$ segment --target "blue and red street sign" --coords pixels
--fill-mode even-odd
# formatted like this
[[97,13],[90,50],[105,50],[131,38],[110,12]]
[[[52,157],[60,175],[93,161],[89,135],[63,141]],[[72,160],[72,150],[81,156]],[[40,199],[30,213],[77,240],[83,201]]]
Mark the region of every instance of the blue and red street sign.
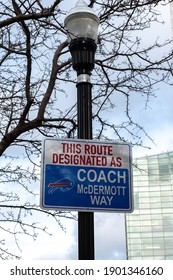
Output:
[[129,212],[133,212],[132,180],[132,164],[131,147],[129,143],[119,142],[113,142],[109,141],[105,142],[93,140],[80,140],[62,139],[44,138],[42,145],[42,165],[41,188],[41,207],[48,209],[58,209],[80,211],[96,211]]

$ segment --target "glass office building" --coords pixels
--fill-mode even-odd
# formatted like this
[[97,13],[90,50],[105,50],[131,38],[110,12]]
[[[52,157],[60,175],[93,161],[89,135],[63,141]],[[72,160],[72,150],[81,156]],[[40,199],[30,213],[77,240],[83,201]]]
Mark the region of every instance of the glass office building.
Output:
[[134,161],[133,175],[134,197],[134,213],[126,215],[127,237],[127,243],[128,259],[133,259],[137,260],[146,259],[173,259],[173,151],[161,154],[139,158]]

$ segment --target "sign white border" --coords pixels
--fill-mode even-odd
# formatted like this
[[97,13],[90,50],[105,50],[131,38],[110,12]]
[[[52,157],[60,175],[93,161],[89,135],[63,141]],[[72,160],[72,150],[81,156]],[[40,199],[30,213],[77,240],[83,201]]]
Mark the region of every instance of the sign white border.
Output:
[[[71,139],[65,138],[61,139],[57,138],[44,138],[42,142],[42,154],[41,167],[41,171],[40,198],[40,204],[41,208],[49,210],[50,209],[56,210],[76,211],[97,212],[110,212],[125,213],[129,213],[133,212],[134,208],[133,207],[133,199],[132,174],[132,150],[131,146],[128,142],[114,141],[91,140],[81,139]],[[48,151],[46,151],[46,141],[62,142],[75,143],[97,144],[107,145],[120,146],[128,146],[129,154],[125,156],[128,158],[128,162],[129,178],[128,177],[129,183],[129,209],[123,209],[96,207],[84,207],[60,206],[48,205],[44,205],[45,187],[45,164],[47,160],[46,157],[46,153],[48,153]]]

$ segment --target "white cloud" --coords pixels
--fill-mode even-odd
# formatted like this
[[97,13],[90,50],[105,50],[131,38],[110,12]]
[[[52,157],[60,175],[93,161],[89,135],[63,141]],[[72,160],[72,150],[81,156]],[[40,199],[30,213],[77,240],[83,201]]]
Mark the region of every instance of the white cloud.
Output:
[[96,259],[102,260],[103,259],[126,259],[126,246],[125,225],[125,221],[124,214],[110,213],[100,213],[95,215],[95,221],[96,219],[95,228],[95,239],[96,247],[95,245],[96,255]]
[[[25,260],[73,260],[78,259],[78,242],[77,238],[78,224],[76,221],[70,221],[68,220],[64,222],[66,228],[66,232],[64,232],[60,229],[55,229],[55,225],[48,220],[47,228],[48,227],[50,232],[54,233],[50,236],[46,234],[40,233],[35,242],[30,238],[25,236],[20,239],[20,243],[22,250],[22,259]],[[94,213],[95,221],[95,259],[101,260],[106,259],[126,259],[126,246],[125,225],[125,221],[124,214],[110,213]]]
[[152,144],[147,141],[144,143],[149,146],[150,146],[150,149],[143,149],[139,147],[133,149],[133,157],[140,157],[148,155],[152,155],[169,151],[173,151],[173,127],[165,124],[165,126],[157,127],[152,133],[152,137],[154,141],[154,143]]
[[52,235],[48,235],[44,233],[40,233],[35,242],[30,238],[25,238],[20,240],[22,247],[22,259],[27,260],[27,259],[32,260],[54,260],[77,259],[77,246],[73,233],[76,222],[67,220],[68,221],[63,221],[63,225],[67,226],[66,227],[66,232],[63,231],[57,227],[54,223],[52,225],[50,220],[48,220],[48,222],[47,226],[49,230],[49,232],[52,232]]

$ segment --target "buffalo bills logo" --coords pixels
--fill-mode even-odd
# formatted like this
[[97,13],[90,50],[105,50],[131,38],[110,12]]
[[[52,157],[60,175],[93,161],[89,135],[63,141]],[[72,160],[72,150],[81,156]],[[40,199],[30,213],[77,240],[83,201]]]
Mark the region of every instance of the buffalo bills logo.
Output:
[[54,183],[51,183],[48,185],[49,191],[48,190],[49,194],[53,194],[56,191],[66,192],[71,190],[73,188],[74,184],[74,183],[71,179],[67,177],[68,178],[65,178],[61,179]]

